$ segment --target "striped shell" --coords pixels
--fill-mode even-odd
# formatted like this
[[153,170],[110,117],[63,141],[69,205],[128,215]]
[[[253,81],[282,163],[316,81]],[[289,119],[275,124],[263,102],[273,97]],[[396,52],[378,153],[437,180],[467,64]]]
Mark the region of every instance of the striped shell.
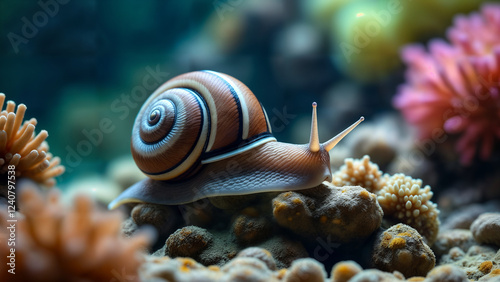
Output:
[[199,71],[184,74],[171,79],[158,88],[143,105],[135,121],[131,144],[132,154],[137,165],[150,178],[158,180],[173,180],[184,179],[198,170],[202,164],[217,161],[240,154],[264,143],[277,140],[271,135],[271,129],[264,109],[251,91],[240,81],[228,75],[210,71]]

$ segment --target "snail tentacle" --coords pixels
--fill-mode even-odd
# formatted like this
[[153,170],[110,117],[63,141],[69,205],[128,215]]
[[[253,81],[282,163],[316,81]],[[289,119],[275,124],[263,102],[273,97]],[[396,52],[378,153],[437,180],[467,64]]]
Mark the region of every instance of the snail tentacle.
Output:
[[317,110],[316,112],[317,103],[313,102],[312,106],[313,108],[312,115],[311,128],[311,132],[309,144],[309,150],[312,152],[318,152],[320,149],[319,137],[317,119]]
[[326,142],[322,144],[328,152],[341,140],[351,131],[358,125],[363,121],[364,121],[364,117],[362,116],[360,119],[331,139]]

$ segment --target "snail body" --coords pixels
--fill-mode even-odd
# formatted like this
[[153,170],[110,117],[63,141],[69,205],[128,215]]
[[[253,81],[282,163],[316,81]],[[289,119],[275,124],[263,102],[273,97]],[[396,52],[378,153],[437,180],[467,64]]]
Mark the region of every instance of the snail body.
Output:
[[135,121],[132,136],[131,149],[135,162],[147,178],[131,186],[108,205],[111,210],[124,203],[142,202],[169,205],[182,204],[213,196],[242,195],[263,192],[297,190],[313,187],[326,180],[331,180],[329,151],[350,131],[364,119],[362,118],[339,134],[323,144],[319,143],[315,103],[313,103],[313,117],[310,143],[301,145],[278,142],[273,136],[265,110],[250,90],[238,80],[228,75],[211,71],[198,71],[184,74],[171,79],[157,89],[143,105]]

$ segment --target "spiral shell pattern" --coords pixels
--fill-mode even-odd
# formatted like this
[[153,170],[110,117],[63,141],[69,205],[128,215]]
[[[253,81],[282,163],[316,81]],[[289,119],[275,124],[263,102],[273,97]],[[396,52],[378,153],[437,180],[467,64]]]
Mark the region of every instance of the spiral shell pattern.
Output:
[[168,81],[157,89],[143,105],[136,119],[133,130],[131,147],[134,159],[139,168],[152,179],[163,180],[182,179],[196,171],[202,163],[207,163],[221,160],[249,150],[264,143],[277,140],[271,135],[271,129],[264,109],[254,95],[243,83],[232,77],[224,74],[211,71],[200,71],[183,74]]

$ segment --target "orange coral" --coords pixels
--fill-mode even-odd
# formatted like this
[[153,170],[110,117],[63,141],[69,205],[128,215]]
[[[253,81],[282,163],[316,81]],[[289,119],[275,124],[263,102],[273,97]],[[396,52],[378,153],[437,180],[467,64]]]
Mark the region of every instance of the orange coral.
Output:
[[[27,177],[39,183],[52,187],[55,183],[54,177],[61,175],[64,171],[64,167],[60,163],[60,158],[54,157],[48,152],[49,148],[45,140],[48,136],[47,131],[43,130],[36,136],[34,133],[37,120],[33,118],[23,123],[26,106],[23,104],[18,105],[16,112],[15,109],[16,104],[12,101],[8,101],[5,109],[0,112],[0,173],[5,173],[8,169],[9,165],[15,165],[15,171],[17,176]],[[2,109],[5,101],[5,95],[0,92],[0,109]]]
[[[0,263],[1,267],[0,281],[108,281],[124,279],[128,281],[137,281],[137,270],[143,259],[139,252],[148,244],[149,239],[144,233],[130,238],[123,238],[120,234],[121,216],[116,213],[98,210],[90,199],[84,196],[75,198],[73,207],[69,209],[62,206],[59,197],[58,190],[52,190],[45,199],[36,189],[25,188],[20,195],[19,200],[22,206],[21,214],[17,214],[17,219],[15,233],[15,246],[8,246],[6,239],[10,236],[6,227],[8,225],[5,213],[0,213],[0,238],[2,238],[0,246]],[[5,270],[7,255],[11,252],[10,248],[15,248],[15,276]]]

